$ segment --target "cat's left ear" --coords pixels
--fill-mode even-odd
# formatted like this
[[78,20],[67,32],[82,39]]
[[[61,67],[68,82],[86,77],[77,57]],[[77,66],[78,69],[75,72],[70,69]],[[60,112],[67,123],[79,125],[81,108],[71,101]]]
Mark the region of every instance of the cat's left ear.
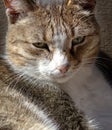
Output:
[[96,4],[96,0],[82,0],[78,3],[83,7],[84,10],[93,11],[94,11],[95,6]]
[[8,22],[12,24],[16,23],[16,21],[21,19],[27,15],[29,11],[33,10],[33,7],[31,2],[30,1],[32,0],[4,0],[4,3],[6,7],[6,13],[8,18]]
[[66,5],[68,6],[73,5],[77,5],[81,6],[84,10],[93,11],[95,7],[96,3],[96,0],[66,0]]

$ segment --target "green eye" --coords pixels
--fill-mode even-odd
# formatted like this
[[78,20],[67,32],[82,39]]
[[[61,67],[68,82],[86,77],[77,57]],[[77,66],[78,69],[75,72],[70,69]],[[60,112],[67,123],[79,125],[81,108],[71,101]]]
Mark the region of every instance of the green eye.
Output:
[[85,36],[81,37],[78,37],[72,40],[72,46],[73,46],[83,43],[85,40]]
[[47,44],[42,42],[36,42],[38,43],[33,43],[33,46],[37,48],[43,49],[47,49],[49,52],[49,48]]

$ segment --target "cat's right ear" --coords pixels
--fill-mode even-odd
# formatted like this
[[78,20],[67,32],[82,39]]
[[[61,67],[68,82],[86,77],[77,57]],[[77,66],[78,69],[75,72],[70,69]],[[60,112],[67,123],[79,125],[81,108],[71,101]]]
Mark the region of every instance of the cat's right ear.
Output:
[[6,13],[8,18],[8,22],[11,24],[15,24],[17,20],[19,20],[26,16],[27,15],[29,11],[33,10],[33,7],[31,3],[29,1],[29,4],[27,0],[4,0],[4,2],[6,9]]

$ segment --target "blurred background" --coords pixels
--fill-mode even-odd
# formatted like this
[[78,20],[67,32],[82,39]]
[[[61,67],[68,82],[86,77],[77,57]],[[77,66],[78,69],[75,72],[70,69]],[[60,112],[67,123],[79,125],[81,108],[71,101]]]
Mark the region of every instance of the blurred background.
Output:
[[[95,9],[96,18],[100,26],[101,30],[101,49],[105,51],[107,53],[112,57],[112,0],[97,0],[96,11]],[[2,0],[0,0],[0,53],[3,53],[3,47],[5,42],[4,38],[5,40],[5,35],[7,28],[7,20],[5,14],[5,10]]]

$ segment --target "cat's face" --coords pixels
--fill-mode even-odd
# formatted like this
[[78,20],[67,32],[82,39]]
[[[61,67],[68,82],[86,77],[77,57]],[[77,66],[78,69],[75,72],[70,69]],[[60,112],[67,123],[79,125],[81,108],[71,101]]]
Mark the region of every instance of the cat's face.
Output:
[[[94,62],[94,58],[97,54],[99,46],[98,26],[97,25],[93,15],[91,11],[84,10],[81,5],[73,3],[69,0],[67,4],[57,4],[57,6],[51,5],[45,7],[39,6],[34,10],[26,9],[28,13],[24,12],[19,14],[16,10],[16,18],[15,16],[15,12],[11,13],[13,19],[10,18],[8,31],[7,38],[7,50],[8,58],[14,69],[28,75],[29,76],[40,79],[51,80],[59,82],[63,82],[67,80],[83,66]],[[14,7],[14,12],[16,7],[22,4],[26,7],[29,6],[22,0],[18,4],[13,0],[15,3],[15,6],[13,2],[11,3]]]

